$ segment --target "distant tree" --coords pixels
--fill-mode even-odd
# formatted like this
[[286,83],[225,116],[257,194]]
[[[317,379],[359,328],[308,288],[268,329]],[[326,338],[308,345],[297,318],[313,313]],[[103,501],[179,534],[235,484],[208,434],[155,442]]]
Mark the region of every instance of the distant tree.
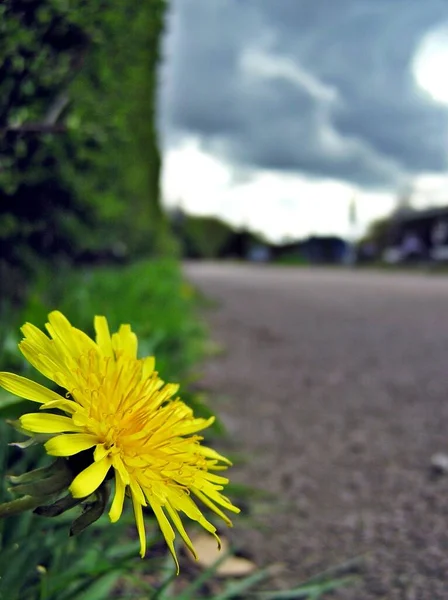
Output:
[[272,247],[260,233],[248,230],[243,228],[233,232],[224,247],[222,252],[224,257],[231,258],[247,259],[252,251],[258,247],[265,247],[270,254]]
[[362,261],[367,248],[368,250],[368,257],[369,259],[381,257],[386,249],[389,248],[393,241],[394,237],[394,233],[396,226],[396,215],[392,214],[372,221],[365,234],[357,244],[358,252],[358,256]]
[[204,217],[189,215],[184,217],[182,225],[182,235],[184,239],[186,254],[195,257],[212,259],[220,256],[224,248],[233,234],[233,230],[229,225],[217,218],[204,216]]

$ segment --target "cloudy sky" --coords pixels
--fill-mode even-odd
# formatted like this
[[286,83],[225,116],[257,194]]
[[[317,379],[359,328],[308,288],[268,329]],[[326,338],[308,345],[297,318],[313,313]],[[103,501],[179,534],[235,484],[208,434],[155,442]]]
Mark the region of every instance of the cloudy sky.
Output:
[[[163,192],[166,206],[180,204],[192,213],[218,215],[235,224],[247,225],[273,239],[317,233],[359,234],[370,220],[389,211],[398,197],[413,188],[416,205],[448,203],[448,9],[447,0],[172,0],[163,50],[164,60],[160,76],[159,125],[164,157]],[[349,227],[349,204],[355,198],[359,222],[354,232]]]

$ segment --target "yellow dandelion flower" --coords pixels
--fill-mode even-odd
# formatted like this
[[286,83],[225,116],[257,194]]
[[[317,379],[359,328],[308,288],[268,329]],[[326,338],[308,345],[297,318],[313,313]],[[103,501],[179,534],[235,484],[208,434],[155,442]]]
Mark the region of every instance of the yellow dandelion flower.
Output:
[[40,403],[43,411],[57,409],[58,413],[44,412],[26,414],[20,417],[20,426],[30,434],[47,434],[46,449],[47,454],[58,457],[71,457],[83,452],[89,456],[89,460],[73,480],[69,488],[73,498],[85,498],[95,492],[112,473],[115,477],[115,491],[109,514],[112,523],[118,521],[122,513],[125,495],[131,496],[140,541],[141,557],[146,554],[146,539],[142,508],[149,506],[153,511],[178,568],[174,542],[176,529],[189,549],[195,555],[194,547],[181,521],[180,512],[197,522],[219,540],[214,526],[206,519],[195,501],[199,500],[231,526],[231,522],[222,509],[238,513],[238,509],[221,492],[228,479],[214,473],[227,468],[230,462],[211,448],[201,445],[202,437],[196,434],[211,425],[214,419],[195,418],[191,409],[177,397],[178,385],[164,383],[158,376],[153,357],[137,359],[137,338],[128,325],[123,325],[111,336],[105,316],[96,316],[94,320],[96,335],[95,341],[71,324],[62,313],[55,311],[50,314],[46,328],[50,337],[29,322],[22,327],[24,338],[19,346],[26,359],[45,376],[68,391],[66,397],[28,379],[11,373],[0,373],[0,385],[8,391],[26,399]]

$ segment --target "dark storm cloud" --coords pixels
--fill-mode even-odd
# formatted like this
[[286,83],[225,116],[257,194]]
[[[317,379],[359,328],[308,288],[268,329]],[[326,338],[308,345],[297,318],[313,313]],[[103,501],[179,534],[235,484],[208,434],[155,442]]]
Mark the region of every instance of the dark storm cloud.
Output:
[[173,7],[172,32],[167,39],[167,62],[163,72],[165,84],[162,90],[162,132],[167,143],[182,132],[197,135],[206,147],[238,164],[296,172],[318,177],[334,177],[372,187],[393,185],[414,174],[425,171],[443,171],[446,167],[446,139],[447,111],[429,101],[416,89],[410,68],[412,57],[423,35],[448,17],[446,0],[176,0]]

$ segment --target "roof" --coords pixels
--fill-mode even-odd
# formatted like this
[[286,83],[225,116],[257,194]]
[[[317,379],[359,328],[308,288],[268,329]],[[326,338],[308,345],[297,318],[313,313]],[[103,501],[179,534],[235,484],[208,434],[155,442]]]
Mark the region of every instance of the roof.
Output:
[[396,214],[396,220],[402,222],[409,222],[444,217],[448,217],[448,206],[441,207],[431,207],[427,209],[421,210],[417,210],[411,209],[402,214]]

